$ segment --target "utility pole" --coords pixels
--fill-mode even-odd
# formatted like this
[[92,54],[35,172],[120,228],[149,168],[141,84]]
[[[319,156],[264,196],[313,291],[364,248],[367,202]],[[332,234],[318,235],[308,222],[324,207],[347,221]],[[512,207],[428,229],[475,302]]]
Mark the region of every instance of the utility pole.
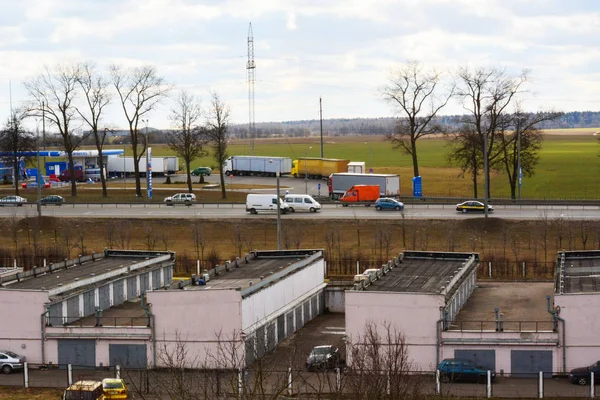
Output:
[[484,146],[483,153],[484,151],[484,193],[484,213],[486,220],[488,217],[488,204],[489,200],[488,198],[489,182],[488,167],[489,169],[488,160],[488,149],[487,144],[488,140],[487,136],[487,132],[484,132],[483,142]]
[[323,135],[323,129],[322,104],[322,100],[320,96],[319,100],[320,114],[320,158],[324,158]]
[[254,156],[255,123],[255,97],[254,93],[255,79],[255,69],[256,67],[254,59],[254,50],[252,26],[250,22],[248,32],[247,45],[248,57],[246,66],[247,72],[248,91],[249,109],[249,113],[248,134],[250,141],[250,154]]

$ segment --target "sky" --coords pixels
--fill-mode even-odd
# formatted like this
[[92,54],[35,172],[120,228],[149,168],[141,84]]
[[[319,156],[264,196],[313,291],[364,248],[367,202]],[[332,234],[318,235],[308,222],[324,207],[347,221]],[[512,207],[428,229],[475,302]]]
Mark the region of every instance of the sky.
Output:
[[[22,83],[61,63],[94,62],[100,72],[107,72],[110,65],[128,67],[152,65],[172,88],[171,95],[148,118],[148,126],[161,129],[174,127],[168,117],[175,104],[172,99],[182,88],[193,94],[207,107],[210,101],[209,91],[215,91],[231,111],[231,123],[246,124],[249,119],[247,71],[249,23],[253,30],[255,70],[255,122],[319,119],[319,97],[323,105],[323,118],[365,118],[394,116],[394,110],[382,99],[380,90],[388,83],[393,69],[409,61],[416,61],[445,75],[448,83],[460,67],[499,67],[516,76],[526,69],[531,71],[521,101],[525,110],[596,111],[600,110],[600,7],[597,0],[366,0],[50,0],[3,0],[0,7],[0,120],[7,121],[11,107],[23,106],[30,98]],[[107,127],[125,127],[125,119],[115,97],[102,120]],[[462,114],[464,110],[458,99],[443,109],[443,114]]]

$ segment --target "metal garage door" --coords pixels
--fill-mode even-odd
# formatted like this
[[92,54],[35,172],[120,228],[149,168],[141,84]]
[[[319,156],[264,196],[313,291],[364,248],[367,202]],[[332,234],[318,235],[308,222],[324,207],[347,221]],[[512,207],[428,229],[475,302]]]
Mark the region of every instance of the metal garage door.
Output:
[[471,350],[455,350],[454,354],[455,358],[458,358],[472,361],[472,362],[481,367],[487,370],[495,371],[495,350],[480,350],[475,349]]
[[118,305],[122,304],[125,300],[124,285],[124,281],[122,278],[121,280],[113,282],[113,293],[114,305]]
[[62,320],[62,302],[60,303],[53,304],[48,307],[48,324],[52,326],[58,326],[62,325],[63,321]]
[[171,284],[173,280],[172,277],[173,277],[172,270],[172,266],[168,266],[163,269],[164,273],[164,285],[169,285]]
[[256,336],[256,355],[259,359],[260,358],[264,355],[266,351],[265,332],[265,326],[262,326],[257,329],[255,334]]
[[311,320],[310,313],[310,300],[308,300],[303,303],[304,317],[304,324],[305,324]]
[[292,335],[295,329],[294,328],[294,311],[293,311],[286,313],[286,327],[287,325],[286,333],[286,337],[288,337]]
[[277,343],[278,343],[282,342],[285,338],[285,320],[286,316],[283,314],[277,317]]
[[66,300],[67,304],[67,322],[71,322],[76,320],[79,319],[79,296],[76,296],[69,298]]
[[140,276],[140,293],[141,295],[145,293],[149,288],[149,273],[145,273]]
[[246,339],[245,344],[246,361],[246,365],[249,365],[254,362],[255,358],[255,344],[254,346],[255,339],[254,334]]
[[95,311],[95,289],[93,289],[83,293],[84,307],[84,316],[86,316],[93,315]]
[[95,340],[70,340],[65,339],[61,340],[58,340],[58,362],[61,367],[66,367],[67,364],[71,364],[75,367],[95,367],[96,353]]
[[160,269],[155,269],[157,270],[152,271],[152,287],[153,289],[157,289],[161,287],[160,278]]
[[106,310],[110,308],[110,290],[109,285],[105,285],[98,288],[99,298],[99,308],[103,310]]
[[302,305],[299,305],[299,306],[295,308],[295,312],[296,322],[295,331],[296,331],[300,330],[303,326],[304,325],[302,309]]
[[109,344],[109,358],[110,366],[120,365],[126,368],[133,369],[147,369],[147,346],[144,344]]
[[267,350],[269,351],[273,350],[276,346],[277,345],[276,334],[276,324],[277,323],[273,322],[267,326]]
[[129,301],[137,297],[137,278],[135,277],[131,277],[127,279],[127,297]]
[[552,378],[552,351],[539,351],[511,350],[511,376],[516,377],[537,377],[540,371],[544,371],[544,377],[548,378]]
[[318,314],[318,295],[311,297],[311,309],[312,309],[311,313],[313,320]]
[[319,293],[319,315],[324,313],[325,309],[325,294],[323,291]]

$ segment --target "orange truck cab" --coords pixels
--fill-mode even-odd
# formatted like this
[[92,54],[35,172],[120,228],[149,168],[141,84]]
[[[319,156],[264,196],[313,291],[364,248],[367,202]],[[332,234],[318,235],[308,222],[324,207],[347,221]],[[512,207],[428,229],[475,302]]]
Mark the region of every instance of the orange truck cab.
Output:
[[340,199],[343,206],[347,206],[352,203],[365,203],[366,206],[369,206],[377,200],[380,196],[380,189],[379,185],[355,185],[348,189],[345,193]]

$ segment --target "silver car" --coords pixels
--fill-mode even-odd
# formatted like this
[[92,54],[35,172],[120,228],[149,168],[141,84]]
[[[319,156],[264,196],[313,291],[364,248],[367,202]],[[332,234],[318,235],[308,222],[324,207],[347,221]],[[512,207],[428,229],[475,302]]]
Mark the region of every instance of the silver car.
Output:
[[26,198],[19,196],[13,195],[11,196],[7,196],[1,199],[0,200],[0,206],[8,205],[21,206],[28,201],[27,200]]
[[15,370],[21,370],[24,368],[24,364],[27,359],[23,356],[18,355],[10,351],[0,351],[0,368],[3,373],[9,374]]
[[195,194],[191,193],[179,193],[172,196],[170,196],[164,199],[164,203],[166,203],[166,205],[171,206],[175,204],[184,204],[188,206],[189,206],[196,202],[196,198]]

